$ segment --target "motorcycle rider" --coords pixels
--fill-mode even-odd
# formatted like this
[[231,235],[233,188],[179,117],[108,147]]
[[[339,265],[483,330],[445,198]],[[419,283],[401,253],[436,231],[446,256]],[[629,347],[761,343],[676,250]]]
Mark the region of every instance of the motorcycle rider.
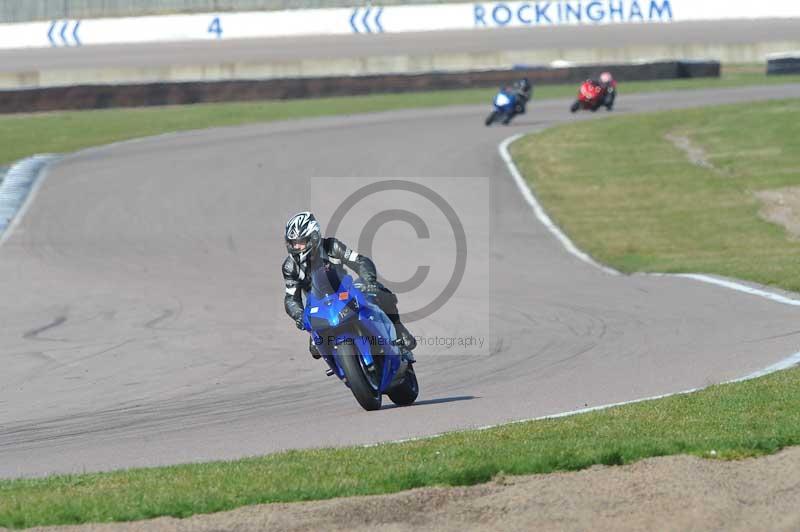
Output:
[[606,90],[606,94],[604,103],[610,110],[613,106],[616,95],[616,88],[617,84],[610,72],[603,72],[600,74],[599,81],[600,85]]
[[527,78],[523,78],[514,82],[512,86],[512,90],[516,97],[516,108],[515,110],[517,114],[525,114],[526,110],[526,105],[530,99],[533,90],[532,86]]
[[[311,289],[310,272],[321,266],[331,266],[340,269],[344,265],[355,271],[360,279],[354,283],[363,293],[375,301],[393,323],[398,337],[406,351],[405,355],[409,362],[415,362],[410,352],[416,347],[416,341],[405,326],[401,323],[397,307],[397,296],[378,281],[375,265],[371,259],[354,251],[335,238],[322,238],[321,227],[312,212],[303,211],[294,215],[287,222],[285,228],[285,243],[289,254],[283,263],[282,270],[285,286],[285,310],[295,323],[298,329],[304,330],[303,315],[304,305],[302,296]],[[309,337],[309,350],[313,358],[318,359],[322,355]]]

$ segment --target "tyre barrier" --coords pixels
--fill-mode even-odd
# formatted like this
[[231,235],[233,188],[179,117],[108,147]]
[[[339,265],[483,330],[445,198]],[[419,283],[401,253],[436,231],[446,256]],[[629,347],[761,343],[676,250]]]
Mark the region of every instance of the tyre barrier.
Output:
[[767,59],[767,75],[796,74],[800,74],[800,51],[797,52],[771,55]]
[[374,75],[268,79],[260,80],[232,80],[208,82],[165,82],[138,84],[86,85],[5,90],[0,92],[0,113],[15,113],[45,111],[95,109],[241,101],[276,100],[453,89],[496,87],[525,76],[535,85],[577,83],[608,69],[620,81],[633,81],[720,76],[721,67],[719,61],[665,61],[631,64],[609,64],[579,65],[562,68],[546,67],[531,67],[497,70]]

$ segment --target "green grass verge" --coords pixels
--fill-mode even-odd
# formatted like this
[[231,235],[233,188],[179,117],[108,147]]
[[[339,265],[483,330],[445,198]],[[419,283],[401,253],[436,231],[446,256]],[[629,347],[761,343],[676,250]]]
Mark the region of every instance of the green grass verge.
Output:
[[220,511],[257,503],[298,501],[356,495],[379,494],[432,485],[467,485],[487,481],[497,474],[527,474],[580,469],[596,464],[621,465],[647,457],[678,454],[735,459],[775,452],[783,447],[800,444],[800,367],[741,383],[714,386],[696,393],[640,403],[565,418],[513,424],[487,430],[452,433],[433,439],[371,447],[296,451],[243,460],[24,480],[0,481],[0,526],[19,528],[38,525],[135,520],[167,515],[178,517]]
[[[765,103],[727,106],[608,119],[560,127],[524,138],[510,148],[522,174],[529,179],[545,208],[577,245],[598,260],[624,272],[702,272],[749,280],[800,292],[800,241],[792,238],[783,227],[763,220],[759,215],[761,204],[754,192],[800,185],[800,99]],[[712,169],[693,164],[685,151],[678,149],[666,135],[688,138],[692,146],[703,149]]]
[[[340,115],[398,109],[436,107],[461,104],[489,104],[495,89],[471,89],[465,90],[393,94],[301,100],[211,104],[90,111],[82,111],[0,116],[0,164],[8,163],[38,153],[62,153],[123,140],[169,132],[279,120],[331,115]],[[665,90],[727,87],[800,82],[800,76],[765,76],[762,67],[733,67],[725,69],[721,78],[675,80],[624,83],[620,88],[623,94]],[[544,85],[536,89],[535,100],[573,96],[578,88],[574,85]]]

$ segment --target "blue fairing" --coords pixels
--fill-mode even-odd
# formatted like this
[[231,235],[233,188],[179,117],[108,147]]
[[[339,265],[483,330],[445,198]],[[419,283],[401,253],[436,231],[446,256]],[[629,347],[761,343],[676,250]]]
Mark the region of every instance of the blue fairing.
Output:
[[517,97],[514,93],[503,90],[500,90],[495,96],[493,100],[493,104],[496,110],[503,113],[509,113],[514,109]]
[[[354,345],[365,367],[378,363],[382,365],[380,391],[385,392],[401,365],[399,348],[391,344],[396,338],[395,326],[382,310],[353,284],[353,278],[344,274],[337,289],[328,294],[316,294],[312,291],[308,295],[304,311],[304,322],[320,352],[335,374],[342,380],[345,376],[338,359],[339,355],[337,347],[346,342]],[[376,361],[377,356],[382,358]]]

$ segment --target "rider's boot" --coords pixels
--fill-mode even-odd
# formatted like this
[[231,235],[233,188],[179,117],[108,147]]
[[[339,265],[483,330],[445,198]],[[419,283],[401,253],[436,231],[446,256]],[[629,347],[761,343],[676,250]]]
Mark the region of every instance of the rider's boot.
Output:
[[394,325],[399,338],[403,341],[403,345],[409,352],[415,349],[417,345],[416,339],[414,337],[402,323],[398,320]]
[[399,320],[394,322],[396,332],[398,338],[392,343],[398,347],[399,345],[401,357],[410,363],[415,363],[416,361],[411,351],[416,347],[417,343],[414,337]]
[[400,315],[397,308],[397,296],[385,288],[378,293],[377,302],[380,307],[391,321],[394,324],[398,339],[401,340],[406,349],[410,351],[416,347],[417,343],[414,337],[400,320]]

